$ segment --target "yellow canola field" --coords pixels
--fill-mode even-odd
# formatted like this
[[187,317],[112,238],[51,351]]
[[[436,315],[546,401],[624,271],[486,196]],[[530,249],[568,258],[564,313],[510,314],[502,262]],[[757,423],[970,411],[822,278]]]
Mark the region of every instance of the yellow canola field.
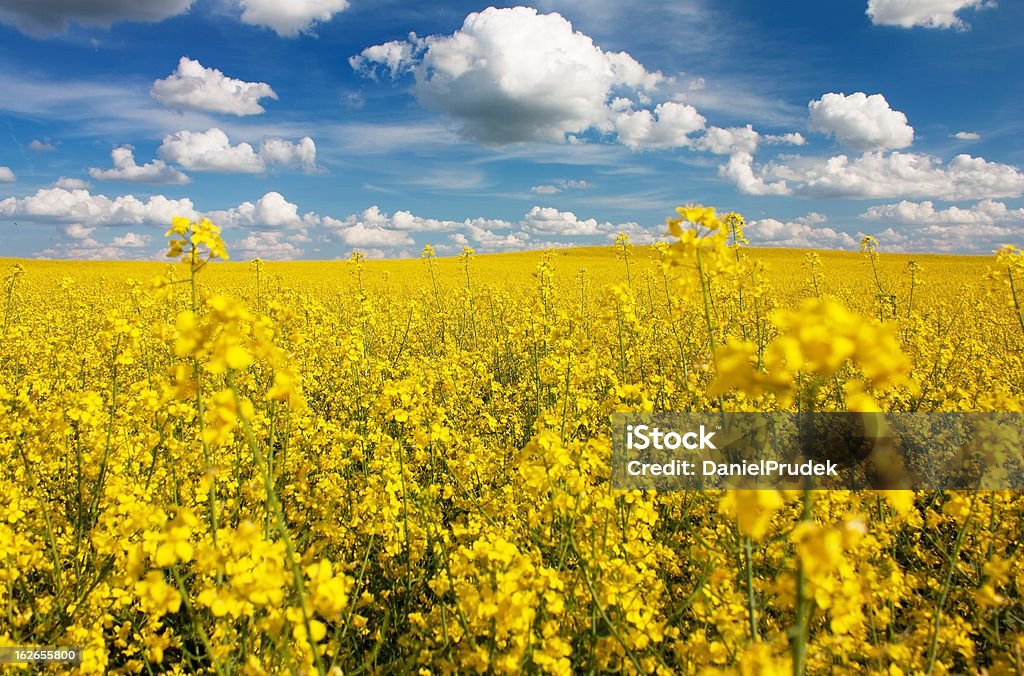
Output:
[[448,258],[396,261],[228,262],[215,226],[177,220],[169,234],[176,263],[1,261],[3,317],[0,362],[0,645],[80,647],[83,672],[325,673],[604,672],[651,673],[1018,672],[1024,665],[1024,561],[1020,555],[1024,502],[1017,492],[835,491],[625,492],[610,489],[610,414],[619,411],[813,410],[1020,411],[1024,396],[1024,328],[1019,299],[1024,269],[1014,249],[986,257],[886,254],[867,238],[861,252],[766,250],[743,247],[741,217],[688,207],[674,220],[669,244],[636,246],[622,236],[614,247]]

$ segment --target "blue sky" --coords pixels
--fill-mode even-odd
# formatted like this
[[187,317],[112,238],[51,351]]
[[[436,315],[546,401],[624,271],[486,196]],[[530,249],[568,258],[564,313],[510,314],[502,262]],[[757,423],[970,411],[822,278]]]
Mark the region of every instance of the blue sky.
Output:
[[449,254],[468,244],[481,252],[609,242],[621,230],[643,243],[659,237],[674,206],[692,201],[744,212],[752,244],[854,249],[861,234],[875,234],[884,250],[988,253],[1003,243],[1024,244],[1024,88],[1017,64],[1024,63],[1024,3],[982,0],[840,0],[820,2],[541,0],[532,6],[345,0],[56,0],[46,3],[0,0],[0,245],[5,256],[64,258],[155,258],[163,250],[163,233],[172,215],[208,215],[221,225],[234,257],[337,259],[359,248],[378,258],[417,255],[426,242]]

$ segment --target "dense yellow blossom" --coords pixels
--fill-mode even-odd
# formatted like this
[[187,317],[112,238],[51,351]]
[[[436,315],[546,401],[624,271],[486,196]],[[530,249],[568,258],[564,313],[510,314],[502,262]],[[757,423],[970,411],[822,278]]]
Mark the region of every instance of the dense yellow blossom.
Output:
[[1020,411],[1024,402],[1024,265],[1019,250],[1007,245],[996,257],[896,256],[868,236],[859,253],[749,250],[742,215],[687,205],[668,221],[669,242],[646,247],[621,234],[610,248],[483,256],[468,248],[448,259],[426,245],[419,261],[373,262],[356,253],[348,262],[233,264],[214,223],[175,218],[167,234],[170,263],[82,263],[73,270],[53,262],[6,262],[0,388],[0,644],[77,646],[83,650],[82,672],[273,673],[794,673],[1015,673],[1024,668],[1024,560],[1020,555],[1024,500],[1010,492],[748,490],[662,493],[612,490],[609,415],[634,411]]

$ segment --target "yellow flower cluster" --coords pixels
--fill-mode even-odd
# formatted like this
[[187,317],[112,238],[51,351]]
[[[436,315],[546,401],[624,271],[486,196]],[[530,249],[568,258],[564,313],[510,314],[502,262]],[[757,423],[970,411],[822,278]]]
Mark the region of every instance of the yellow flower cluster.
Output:
[[[995,259],[888,255],[869,237],[860,253],[749,250],[742,215],[688,205],[667,222],[672,241],[644,248],[621,234],[612,247],[541,253],[441,258],[427,245],[420,261],[312,263],[231,263],[217,227],[206,220],[175,219],[168,233],[170,265],[113,262],[68,268],[45,262],[6,263],[0,371],[0,645],[80,646],[83,673],[740,673],[1019,673],[1024,667],[1023,499],[1012,492],[811,491],[647,492],[612,490],[609,415],[626,411],[1020,411],[1024,402],[1024,265],[1019,250],[1006,246]],[[1006,433],[995,426],[979,439],[980,453]]]

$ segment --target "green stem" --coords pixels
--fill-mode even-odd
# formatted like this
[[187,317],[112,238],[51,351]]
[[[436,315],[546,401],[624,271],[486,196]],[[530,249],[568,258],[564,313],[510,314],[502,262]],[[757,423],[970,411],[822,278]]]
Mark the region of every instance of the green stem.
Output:
[[751,538],[748,536],[744,536],[744,546],[746,581],[747,595],[748,615],[750,632],[752,640],[756,642],[760,640],[757,629],[757,623],[754,594],[752,568],[752,553]]
[[[797,566],[797,611],[794,623],[790,630],[791,650],[794,676],[802,676],[805,670],[808,639],[808,619],[810,608],[810,600],[807,596],[807,581],[803,562],[798,557]],[[803,496],[803,506],[801,521],[808,521],[811,515],[812,501],[812,493],[809,485],[805,485]]]
[[959,531],[952,550],[947,560],[947,566],[945,576],[937,604],[929,646],[926,673],[931,674],[934,669],[937,656],[938,638],[940,630],[943,608],[951,587],[953,574],[956,570],[959,559],[959,552],[971,520],[970,513],[965,519]]

